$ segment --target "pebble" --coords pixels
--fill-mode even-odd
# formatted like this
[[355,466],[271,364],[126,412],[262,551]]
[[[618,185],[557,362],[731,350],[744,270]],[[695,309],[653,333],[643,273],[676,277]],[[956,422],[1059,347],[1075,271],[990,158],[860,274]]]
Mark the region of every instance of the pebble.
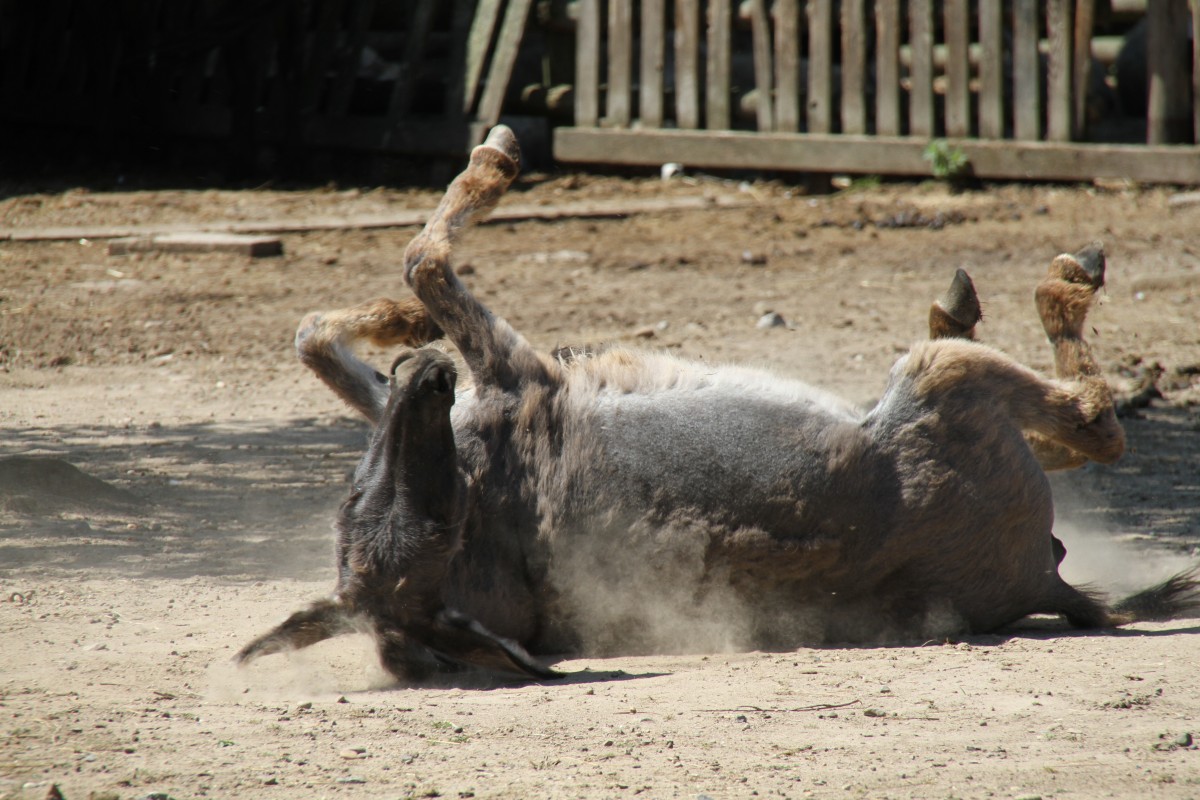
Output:
[[1023,794],[1015,797],[1014,800],[1042,800],[1041,796],[1036,794]]
[[344,749],[339,752],[339,756],[344,759],[361,759],[366,758],[366,749],[361,747],[353,747]]
[[752,266],[762,266],[766,265],[768,259],[765,253],[748,250],[744,250],[741,255],[741,259],[742,263]]
[[738,723],[746,723],[749,721],[745,715],[737,715],[734,721]]
[[335,782],[339,784],[363,784],[367,783],[366,779],[355,776],[346,776],[337,778]]
[[761,317],[756,324],[757,329],[767,329],[786,326],[786,322],[782,316],[776,312],[771,311],[765,314]]
[[1174,744],[1181,747],[1191,747],[1193,743],[1193,738],[1191,732],[1186,732],[1181,734],[1174,739]]
[[656,331],[654,326],[644,326],[635,330],[633,335],[638,338],[649,339],[655,337]]

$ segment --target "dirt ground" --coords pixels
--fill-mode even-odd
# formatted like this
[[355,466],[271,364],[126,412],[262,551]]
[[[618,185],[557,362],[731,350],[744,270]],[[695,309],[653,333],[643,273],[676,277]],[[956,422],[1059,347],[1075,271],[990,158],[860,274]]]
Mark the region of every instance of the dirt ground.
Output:
[[[404,292],[397,265],[412,228],[286,234],[282,258],[151,254],[108,257],[103,240],[0,244],[0,798],[43,798],[54,783],[66,798],[568,797],[1200,798],[1200,621],[1186,620],[1087,635],[1038,619],[997,635],[895,646],[561,660],[562,681],[406,688],[387,684],[364,637],[350,637],[234,670],[229,657],[250,638],[333,585],[330,524],[364,440],[364,427],[291,356],[291,335],[303,313]],[[981,337],[1043,371],[1052,363],[1031,303],[1032,288],[1053,255],[1099,238],[1108,245],[1110,286],[1091,319],[1098,355],[1116,387],[1129,392],[1158,364],[1162,397],[1126,421],[1130,452],[1117,464],[1054,478],[1068,578],[1120,592],[1155,580],[1200,558],[1200,207],[1170,208],[1168,190],[1006,186],[957,195],[938,185],[866,185],[821,198],[772,182],[620,180],[569,175],[525,178],[508,201],[550,205],[589,199],[720,196],[744,208],[484,225],[464,238],[459,261],[473,290],[540,347],[618,341],[671,350],[692,358],[765,365],[868,403],[882,389],[890,362],[923,334],[928,306],[960,265],[971,272],[986,307]],[[0,201],[0,227],[275,219],[433,207],[433,192],[334,190],[23,194]],[[757,327],[768,310],[781,314],[787,326]]]

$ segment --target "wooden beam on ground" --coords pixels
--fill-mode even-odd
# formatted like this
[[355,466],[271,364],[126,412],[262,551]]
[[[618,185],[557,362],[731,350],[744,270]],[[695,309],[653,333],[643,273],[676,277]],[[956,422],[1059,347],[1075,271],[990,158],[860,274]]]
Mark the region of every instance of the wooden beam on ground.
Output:
[[[278,220],[248,220],[206,223],[199,227],[196,223],[178,223],[119,225],[0,228],[0,241],[25,242],[117,239],[123,237],[149,238],[177,234],[196,235],[202,233],[293,233],[328,230],[360,230],[414,227],[424,225],[433,208],[396,211],[388,213],[340,216],[324,216]],[[585,201],[552,205],[512,205],[499,207],[481,224],[522,221],[580,218],[615,218],[641,214],[747,207],[755,204],[753,200],[731,197],[689,197],[612,201]]]
[[122,255],[140,252],[198,253],[230,253],[256,258],[282,255],[283,250],[281,240],[274,236],[251,235],[204,231],[193,232],[168,233],[149,236],[122,237],[110,241],[107,250],[108,255]]
[[[746,169],[930,176],[930,167],[923,155],[927,142],[920,138],[806,134],[663,131],[621,132],[560,128],[555,131],[554,158],[564,162],[655,166],[672,161],[703,168]],[[1109,177],[1148,183],[1200,184],[1200,146],[1175,146],[1109,145],[951,139],[948,146],[962,149],[976,175],[982,178],[1073,181]]]

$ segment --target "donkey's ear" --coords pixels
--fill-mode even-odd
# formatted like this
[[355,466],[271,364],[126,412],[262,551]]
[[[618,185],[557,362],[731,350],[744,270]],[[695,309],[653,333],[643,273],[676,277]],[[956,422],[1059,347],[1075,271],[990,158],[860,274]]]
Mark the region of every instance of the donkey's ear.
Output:
[[294,613],[278,626],[247,644],[235,657],[235,661],[240,665],[265,655],[304,648],[354,629],[352,621],[345,608],[337,600],[325,599],[313,603],[306,608]]
[[434,617],[430,626],[414,634],[420,641],[440,655],[468,665],[499,672],[514,673],[541,679],[550,679],[562,677],[561,673],[539,664],[517,642],[494,635],[471,617],[451,609],[441,609]]

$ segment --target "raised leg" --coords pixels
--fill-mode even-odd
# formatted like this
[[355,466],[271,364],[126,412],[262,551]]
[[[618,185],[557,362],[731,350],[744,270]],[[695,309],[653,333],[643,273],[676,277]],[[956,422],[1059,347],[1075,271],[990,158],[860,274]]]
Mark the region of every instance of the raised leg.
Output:
[[340,397],[367,418],[373,425],[377,424],[389,397],[387,377],[353,355],[353,346],[364,339],[383,347],[401,345],[418,347],[441,337],[442,331],[429,317],[422,303],[414,297],[404,301],[378,299],[346,309],[310,314],[301,322],[295,337],[295,346],[300,360]]
[[496,317],[464,287],[452,270],[450,260],[453,243],[462,230],[492,209],[517,175],[519,168],[519,146],[511,130],[501,125],[494,128],[484,143],[473,150],[468,168],[454,180],[423,230],[409,245],[405,254],[405,278],[433,321],[459,349],[475,381],[477,390],[489,387],[511,390],[527,383],[550,383],[557,377],[558,367],[550,358],[541,356],[503,320]]
[[[1113,407],[1111,393],[1088,344],[1083,337],[1083,326],[1098,289],[1103,286],[1106,265],[1102,245],[1092,244],[1074,254],[1061,254],[1053,260],[1045,277],[1035,290],[1035,301],[1043,326],[1054,352],[1056,374],[1058,378],[1079,385],[1081,389],[1093,395],[1099,404],[1098,417],[1103,417],[1107,425],[1119,427]],[[1046,471],[1078,468],[1088,461],[1088,457],[1033,432],[1026,439]]]

